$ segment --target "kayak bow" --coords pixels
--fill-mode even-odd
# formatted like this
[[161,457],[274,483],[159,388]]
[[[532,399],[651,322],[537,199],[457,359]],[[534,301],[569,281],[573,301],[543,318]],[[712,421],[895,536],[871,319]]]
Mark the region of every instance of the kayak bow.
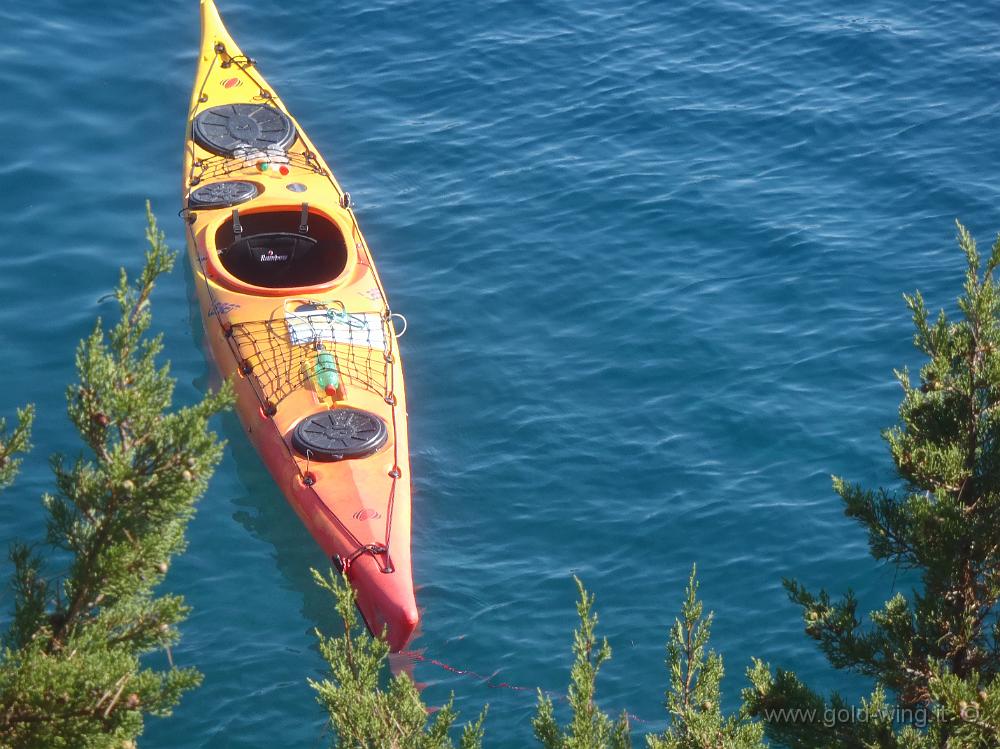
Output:
[[353,585],[362,615],[373,634],[385,632],[393,651],[405,646],[418,621],[412,581],[410,550],[410,490],[405,390],[393,314],[349,201],[324,159],[260,73],[228,34],[212,0],[201,0],[202,40],[185,142],[184,191],[188,249],[207,339],[220,373],[234,382],[238,417],[277,484],[311,534]]

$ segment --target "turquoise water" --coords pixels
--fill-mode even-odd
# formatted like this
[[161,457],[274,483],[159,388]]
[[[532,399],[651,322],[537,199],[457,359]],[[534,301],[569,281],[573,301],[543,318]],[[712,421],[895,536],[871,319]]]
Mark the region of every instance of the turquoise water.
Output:
[[[751,655],[797,671],[815,687],[861,693],[866,681],[832,671],[801,631],[800,617],[779,587],[782,575],[838,590],[851,586],[870,607],[909,581],[870,561],[862,532],[844,518],[829,482],[831,472],[868,482],[892,480],[878,432],[896,417],[892,367],[916,364],[901,292],[920,288],[933,305],[953,305],[962,271],[951,222],[958,216],[987,243],[1000,227],[1000,99],[996,96],[1000,17],[989,4],[764,2],[543,0],[487,3],[221,1],[220,9],[235,37],[260,65],[351,192],[392,302],[411,322],[402,344],[407,369],[414,489],[413,567],[424,624],[413,645],[425,658],[491,676],[491,683],[402,656],[432,705],[453,691],[466,718],[490,702],[490,747],[529,745],[533,692],[494,687],[500,682],[560,691],[567,681],[576,573],[597,596],[602,628],[616,652],[599,685],[602,704],[662,726],[663,645],[692,562],[698,562],[705,604],[717,613],[714,644],[727,658],[727,698],[734,703]],[[139,267],[144,199],[150,198],[175,248],[183,247],[180,205],[181,146],[198,40],[198,4],[39,0],[0,5],[0,57],[4,257],[0,412],[30,400],[39,406],[34,455],[0,505],[1,540],[40,537],[43,517],[37,497],[51,485],[45,454],[79,449],[64,414],[63,389],[73,378],[71,348],[112,305],[103,300],[120,266]],[[323,673],[311,630],[337,626],[328,601],[310,582],[308,568],[325,562],[229,416],[217,424],[230,445],[168,582],[195,607],[174,659],[204,670],[206,682],[170,719],[150,721],[143,748],[324,747],[330,738],[304,678]],[[182,264],[158,289],[153,307],[185,403],[215,382],[202,348],[190,273]]]

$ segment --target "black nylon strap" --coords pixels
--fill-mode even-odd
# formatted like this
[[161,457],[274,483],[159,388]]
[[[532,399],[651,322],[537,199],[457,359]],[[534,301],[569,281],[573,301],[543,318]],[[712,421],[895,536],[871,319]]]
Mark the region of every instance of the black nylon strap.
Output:
[[302,234],[308,234],[308,216],[309,214],[307,201],[302,203],[299,231]]

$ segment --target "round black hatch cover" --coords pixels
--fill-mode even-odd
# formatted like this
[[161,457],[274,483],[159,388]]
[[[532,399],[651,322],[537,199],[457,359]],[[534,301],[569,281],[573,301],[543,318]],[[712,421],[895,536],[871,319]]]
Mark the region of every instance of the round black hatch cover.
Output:
[[341,407],[308,416],[298,423],[292,435],[292,443],[297,451],[315,460],[328,461],[362,457],[372,454],[384,445],[388,438],[387,426],[379,417],[367,411],[349,407]]
[[240,149],[265,150],[269,148],[287,149],[294,141],[296,136],[295,128],[290,118],[276,107],[262,104],[246,104],[242,103],[217,106],[204,110],[193,120],[192,133],[194,140],[205,149],[220,155],[231,157]]
[[199,187],[189,194],[189,208],[214,208],[234,206],[255,198],[260,193],[257,185],[251,182],[234,180],[207,184]]

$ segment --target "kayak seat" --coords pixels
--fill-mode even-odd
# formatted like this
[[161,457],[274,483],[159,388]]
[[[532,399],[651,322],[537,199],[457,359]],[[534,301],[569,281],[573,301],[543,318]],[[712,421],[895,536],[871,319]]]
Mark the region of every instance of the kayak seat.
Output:
[[239,277],[256,285],[270,286],[272,282],[282,279],[297,264],[308,263],[308,257],[318,244],[318,240],[306,235],[287,232],[272,232],[243,237],[237,240],[224,251],[223,264],[239,269]]
[[289,209],[246,214],[238,213],[236,231],[231,217],[216,231],[216,244],[219,260],[228,272],[243,282],[267,288],[300,287],[325,283],[333,280],[345,269],[347,261],[347,248],[342,234],[334,223],[318,213],[309,213],[307,222],[303,223],[303,214]]

